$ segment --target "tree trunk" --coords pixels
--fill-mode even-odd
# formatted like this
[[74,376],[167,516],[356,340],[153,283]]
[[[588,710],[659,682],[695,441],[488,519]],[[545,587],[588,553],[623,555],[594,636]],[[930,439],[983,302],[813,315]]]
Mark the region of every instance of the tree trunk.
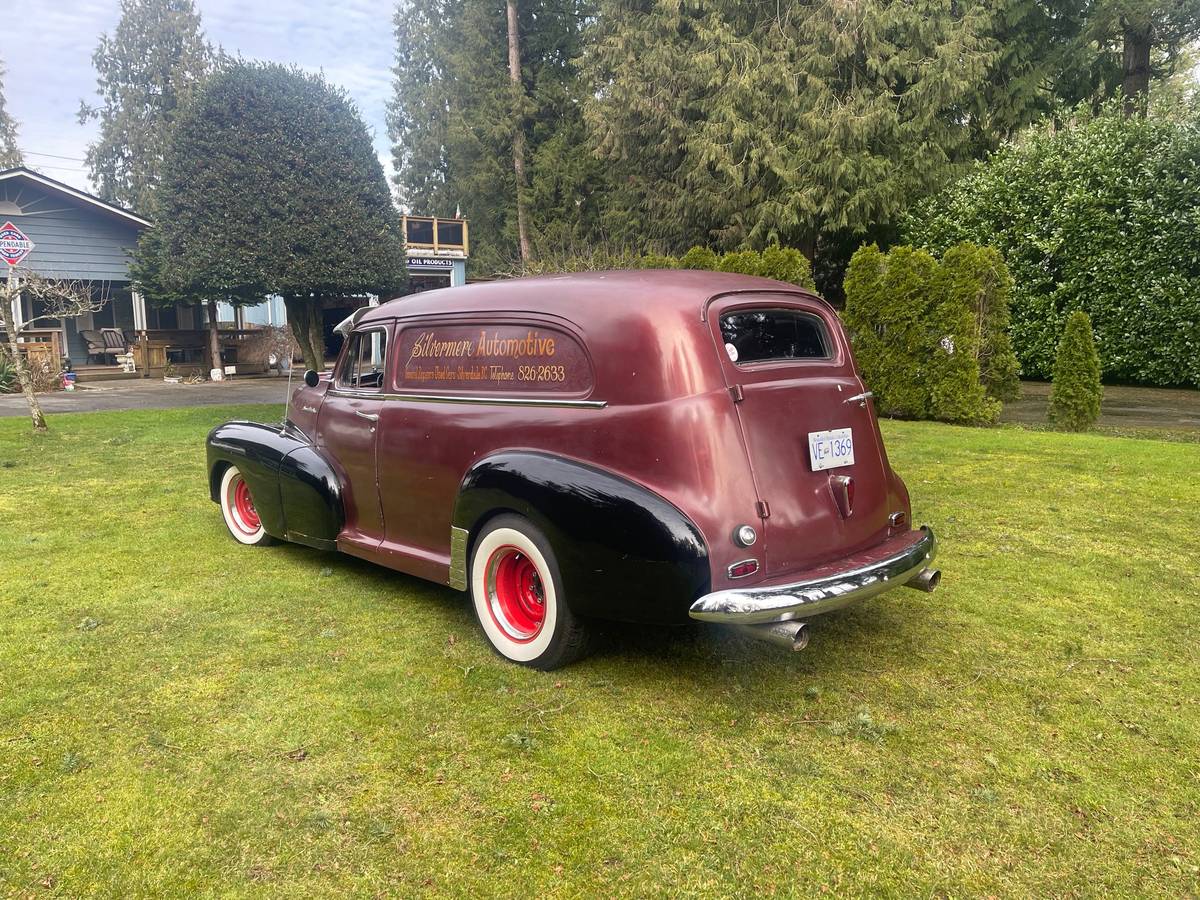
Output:
[[210,299],[207,303],[207,309],[209,340],[210,369],[223,370],[220,352],[219,325],[218,317],[219,315],[217,301]]
[[524,94],[521,77],[517,0],[507,0],[508,55],[509,77],[512,91],[513,145],[513,161],[516,183],[517,219],[520,257],[523,264],[528,262],[531,254],[528,233],[528,220],[525,167],[525,141],[523,108]]
[[313,301],[309,298],[289,296],[284,298],[288,321],[300,350],[304,361],[305,367],[320,372],[323,367],[323,359],[318,357],[312,341],[313,319]]
[[1150,79],[1150,62],[1153,36],[1149,25],[1139,28],[1126,25],[1123,37],[1123,86],[1124,112],[1127,117],[1137,113],[1145,115]]
[[8,356],[10,356],[29,409],[34,432],[46,432],[48,428],[45,417],[34,390],[32,376],[28,366],[28,361],[20,355],[15,324],[12,320],[14,301],[19,297],[11,268],[4,294],[5,309],[3,317]]

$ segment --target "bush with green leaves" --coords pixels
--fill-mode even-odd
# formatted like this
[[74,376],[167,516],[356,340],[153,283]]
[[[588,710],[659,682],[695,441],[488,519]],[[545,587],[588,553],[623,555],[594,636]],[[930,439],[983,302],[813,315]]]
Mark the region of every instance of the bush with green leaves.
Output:
[[17,374],[16,369],[11,360],[6,349],[0,348],[0,394],[15,392],[18,388],[17,383]]
[[1091,321],[1085,312],[1077,310],[1069,315],[1057,352],[1053,370],[1053,383],[1050,396],[1049,419],[1058,428],[1071,431],[1086,431],[1098,420],[1103,390],[1100,382],[1101,368],[1093,337]]
[[702,246],[693,246],[679,259],[679,267],[683,269],[702,270],[717,270],[719,258],[711,248]]
[[1003,399],[1016,397],[1016,360],[1001,333],[1007,318],[1008,275],[997,253],[968,243],[950,249],[940,262],[926,251],[901,244],[885,254],[874,243],[861,247],[853,256],[844,281],[847,299],[844,319],[853,342],[856,358],[881,413],[905,418],[930,419],[967,424],[987,424],[996,421]]
[[1019,363],[1013,349],[1009,330],[1011,326],[1010,304],[1013,286],[1012,278],[999,252],[993,248],[964,242],[947,249],[940,262],[949,295],[955,303],[970,310],[978,336],[976,353],[981,381],[989,397],[1004,402],[1016,401],[1020,396]]
[[683,269],[721,271],[760,276],[790,283],[811,290],[816,290],[809,261],[798,249],[770,246],[762,251],[749,250],[735,251],[719,256],[709,247],[693,246],[681,258],[650,251],[639,256],[628,248],[610,248],[600,244],[582,250],[575,248],[561,254],[550,254],[525,264],[522,274],[540,274],[624,268],[657,269]]
[[1200,384],[1200,126],[1200,113],[1154,110],[1146,117],[1126,116],[1114,106],[1094,115],[1082,110],[1067,125],[1048,125],[1005,147],[948,188],[914,207],[903,231],[908,241],[937,253],[964,239],[987,244],[1000,251],[1013,277],[1012,343],[1025,375],[1049,378],[1066,318],[1073,309],[1085,310],[1093,321],[1105,378],[1159,385]]

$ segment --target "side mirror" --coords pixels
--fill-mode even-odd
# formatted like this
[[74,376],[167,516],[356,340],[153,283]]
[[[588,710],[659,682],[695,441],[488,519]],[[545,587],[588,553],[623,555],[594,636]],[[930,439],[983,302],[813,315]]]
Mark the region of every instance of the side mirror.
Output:
[[305,384],[309,387],[316,387],[319,383],[319,375],[315,370],[309,369],[304,372],[303,379]]

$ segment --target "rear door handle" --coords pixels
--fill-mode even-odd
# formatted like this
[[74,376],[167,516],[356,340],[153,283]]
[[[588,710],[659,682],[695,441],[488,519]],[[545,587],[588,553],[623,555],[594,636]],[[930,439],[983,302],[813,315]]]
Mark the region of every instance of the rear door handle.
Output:
[[843,401],[844,404],[849,404],[857,402],[861,404],[862,407],[866,408],[866,401],[874,397],[872,390],[863,392],[848,398]]
[[371,422],[377,422],[379,418],[378,414],[365,413],[359,410],[355,410],[355,414],[359,417]]

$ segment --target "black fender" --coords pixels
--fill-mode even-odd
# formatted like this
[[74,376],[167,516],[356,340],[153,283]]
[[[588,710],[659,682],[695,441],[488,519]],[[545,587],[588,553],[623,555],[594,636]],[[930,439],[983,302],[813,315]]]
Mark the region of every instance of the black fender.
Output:
[[710,575],[707,546],[698,527],[677,507],[647,488],[613,473],[563,457],[529,451],[503,451],[476,462],[464,477],[455,506],[452,525],[469,533],[465,562],[469,578],[469,552],[480,529],[492,515],[510,510],[529,519],[546,535],[556,555],[569,608],[579,615],[635,622],[684,622],[691,602],[709,591]]
[[293,429],[242,421],[221,424],[210,432],[206,441],[210,494],[214,502],[219,502],[219,489],[223,472],[229,464],[236,465],[246,481],[265,530],[274,537],[324,549],[336,549],[336,539],[344,524],[344,505],[342,488],[333,465],[303,434]]

